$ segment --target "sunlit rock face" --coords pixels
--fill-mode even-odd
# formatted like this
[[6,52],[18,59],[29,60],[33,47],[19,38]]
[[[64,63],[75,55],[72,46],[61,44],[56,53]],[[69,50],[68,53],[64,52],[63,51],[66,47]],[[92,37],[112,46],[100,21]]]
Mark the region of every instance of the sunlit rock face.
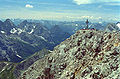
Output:
[[19,78],[20,79],[119,79],[120,77],[120,33],[116,32],[112,33],[111,32],[107,32],[92,30],[79,30],[73,35],[69,38],[67,39],[59,45],[54,48],[53,52],[45,56],[44,58],[40,59],[33,64],[24,72],[23,72]]

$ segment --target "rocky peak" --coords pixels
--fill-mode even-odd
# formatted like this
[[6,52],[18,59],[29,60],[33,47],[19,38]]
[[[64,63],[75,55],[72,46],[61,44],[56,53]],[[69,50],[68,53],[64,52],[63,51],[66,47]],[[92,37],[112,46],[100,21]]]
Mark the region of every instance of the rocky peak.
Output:
[[20,28],[24,28],[28,22],[29,21],[25,20],[18,25]]
[[4,22],[4,24],[11,26],[14,26],[14,24],[10,19],[6,19]]
[[105,31],[109,32],[118,31],[120,30],[118,26],[114,23],[109,23],[106,27]]
[[11,23],[11,20],[9,19],[7,19],[5,20],[9,22],[10,21]]
[[4,30],[6,34],[10,34],[10,30],[16,27],[13,22],[9,19],[7,19],[3,22],[0,22],[0,26],[2,27],[0,27],[3,32]]
[[21,23],[25,24],[28,23],[28,22],[29,21],[25,20]]
[[69,38],[64,41],[59,45],[54,48],[53,52],[45,56],[44,58],[40,59],[37,61],[32,65],[24,72],[22,74],[20,78],[25,79],[66,79],[119,79],[120,77],[120,33],[112,33],[100,31],[92,30],[79,30],[73,35]]

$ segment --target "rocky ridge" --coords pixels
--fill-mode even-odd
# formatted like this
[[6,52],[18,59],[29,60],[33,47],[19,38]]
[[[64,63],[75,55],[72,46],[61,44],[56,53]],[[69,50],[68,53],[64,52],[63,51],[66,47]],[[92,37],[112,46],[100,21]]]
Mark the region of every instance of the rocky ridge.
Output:
[[59,45],[54,48],[53,52],[45,56],[44,58],[40,59],[33,64],[24,72],[22,74],[19,78],[20,79],[119,79],[120,77],[120,33],[117,32],[113,33],[100,31],[92,30],[79,30],[73,35],[69,38],[64,41]]
[[105,29],[105,31],[110,32],[120,32],[120,30],[119,23],[115,24],[116,23],[108,23]]

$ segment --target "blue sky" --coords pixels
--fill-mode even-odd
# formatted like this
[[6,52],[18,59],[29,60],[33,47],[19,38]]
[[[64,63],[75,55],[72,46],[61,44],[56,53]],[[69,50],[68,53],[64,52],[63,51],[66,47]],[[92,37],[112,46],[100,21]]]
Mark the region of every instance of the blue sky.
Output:
[[18,18],[35,19],[42,19],[59,20],[80,20],[88,18],[88,19],[95,20],[102,20],[100,19],[108,20],[112,20],[119,21],[120,17],[120,0],[0,0],[0,18]]

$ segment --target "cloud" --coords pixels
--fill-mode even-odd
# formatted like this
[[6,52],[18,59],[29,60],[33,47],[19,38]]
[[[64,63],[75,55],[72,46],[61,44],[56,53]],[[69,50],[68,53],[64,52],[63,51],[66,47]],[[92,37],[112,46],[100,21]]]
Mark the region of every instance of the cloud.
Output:
[[73,0],[73,2],[74,2],[78,5],[85,4],[89,4],[93,2],[90,0]]
[[24,7],[29,8],[33,8],[33,6],[29,4],[25,4],[27,5]]
[[78,5],[85,4],[100,3],[104,3],[105,1],[105,3],[114,2],[120,2],[120,0],[74,0],[72,1]]

